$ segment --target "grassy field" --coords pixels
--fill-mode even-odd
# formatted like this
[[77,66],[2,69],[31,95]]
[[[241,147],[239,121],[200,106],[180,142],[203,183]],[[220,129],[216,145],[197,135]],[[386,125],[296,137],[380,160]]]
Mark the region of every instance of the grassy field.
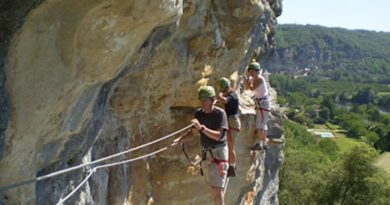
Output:
[[[347,152],[356,146],[371,146],[361,141],[362,140],[347,137],[345,133],[345,130],[339,129],[341,128],[337,125],[331,124],[332,123],[328,123],[325,125],[320,125],[316,124],[314,127],[315,132],[316,131],[323,131],[332,132],[335,137],[331,139],[334,140],[339,148],[341,153]],[[382,168],[389,173],[390,173],[390,152],[386,152],[382,154],[381,154],[375,162],[375,166]]]
[[386,152],[382,154],[381,154],[376,161],[375,164],[377,166],[384,169],[385,170],[389,173],[390,173],[390,152]]
[[352,149],[353,147],[358,146],[369,146],[369,145],[357,139],[350,138],[345,135],[342,131],[333,132],[333,134],[337,137],[333,138],[332,138],[336,143],[338,146],[341,152],[343,153]]
[[325,125],[320,125],[316,124],[314,127],[315,132],[316,131],[320,131],[331,132],[335,137],[331,139],[334,140],[338,146],[340,150],[341,154],[352,149],[353,147],[358,146],[369,146],[362,141],[358,139],[350,138],[345,135],[345,130],[339,129],[341,128],[337,125],[331,124],[332,123],[328,123]]

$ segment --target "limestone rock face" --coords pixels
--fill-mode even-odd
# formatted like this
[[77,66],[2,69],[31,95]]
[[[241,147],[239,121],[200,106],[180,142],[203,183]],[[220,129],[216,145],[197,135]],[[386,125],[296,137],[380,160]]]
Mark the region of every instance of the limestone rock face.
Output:
[[[1,31],[0,94],[0,185],[6,185],[32,178],[93,160],[146,143],[188,125],[194,110],[198,106],[197,89],[202,84],[215,85],[217,79],[223,76],[228,77],[236,71],[241,74],[251,58],[265,56],[273,46],[276,18],[281,13],[281,0],[265,1],[217,0],[213,1],[169,0],[147,1],[123,0],[59,0],[35,1],[20,0],[2,2],[0,24]],[[212,196],[204,178],[196,174],[196,169],[190,169],[179,147],[174,147],[156,156],[122,166],[99,170],[85,186],[68,200],[65,204],[212,204]],[[248,148],[253,142],[253,115],[243,116],[243,131],[237,142],[239,177],[232,179],[226,195],[227,204],[277,204],[277,174],[282,158],[280,145],[273,146],[264,154],[250,154]],[[55,204],[81,182],[88,173],[88,167],[57,177],[5,191],[0,198],[0,204]],[[139,156],[170,144],[169,140],[110,161],[111,162]],[[198,139],[188,145],[190,154],[196,154],[199,149]]]

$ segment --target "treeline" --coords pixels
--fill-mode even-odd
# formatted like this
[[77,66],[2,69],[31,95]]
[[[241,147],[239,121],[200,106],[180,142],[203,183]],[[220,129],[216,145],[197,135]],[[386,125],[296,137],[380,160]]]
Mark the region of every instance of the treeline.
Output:
[[[390,114],[381,114],[378,106],[389,107],[388,101],[390,94],[379,96],[378,91],[384,92],[390,89],[384,85],[379,84],[368,87],[357,86],[353,90],[353,86],[345,87],[346,82],[338,83],[340,82],[311,82],[306,78],[294,78],[285,74],[272,74],[270,77],[270,84],[277,90],[278,94],[277,100],[280,105],[288,105],[287,115],[290,119],[312,128],[316,124],[322,124],[329,122],[339,125],[346,130],[349,137],[361,139],[381,151],[390,151]],[[325,86],[329,83],[333,85],[330,87]],[[343,105],[349,103],[346,107]]]
[[389,175],[375,167],[372,163],[378,153],[368,146],[364,146],[356,147],[347,153],[341,154],[335,142],[330,139],[320,139],[319,141],[307,131],[305,126],[286,120],[284,123],[286,142],[285,155],[285,162],[279,175],[280,181],[279,199],[281,205],[316,204],[365,205],[369,204],[378,205],[387,205],[390,200],[390,186]]
[[276,48],[271,59],[264,59],[264,66],[271,67],[273,71],[283,71],[292,74],[297,74],[305,68],[309,68],[313,76],[327,77],[328,79],[335,80],[351,81],[363,83],[373,82],[382,83],[390,83],[389,73],[390,75],[390,33],[359,30],[350,30],[338,28],[328,28],[319,26],[287,25],[279,25],[276,35]]

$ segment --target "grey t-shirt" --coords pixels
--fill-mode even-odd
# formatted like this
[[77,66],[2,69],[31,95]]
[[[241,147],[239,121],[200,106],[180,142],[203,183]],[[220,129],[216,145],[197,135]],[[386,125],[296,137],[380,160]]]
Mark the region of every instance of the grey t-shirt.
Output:
[[203,112],[200,108],[195,112],[195,117],[201,124],[205,125],[208,129],[217,130],[222,127],[223,131],[223,132],[219,140],[215,140],[210,138],[201,132],[200,131],[201,137],[201,145],[207,148],[224,146],[227,142],[226,138],[228,127],[227,117],[225,111],[222,109],[218,107],[214,107],[213,111],[209,113],[207,113]]

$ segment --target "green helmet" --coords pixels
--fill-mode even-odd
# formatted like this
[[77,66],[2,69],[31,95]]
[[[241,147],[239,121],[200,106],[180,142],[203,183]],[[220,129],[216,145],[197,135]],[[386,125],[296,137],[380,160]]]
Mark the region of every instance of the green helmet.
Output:
[[230,81],[230,80],[224,77],[223,77],[219,79],[219,86],[220,90],[224,90],[229,87],[230,87],[231,82]]
[[260,64],[257,62],[253,62],[249,64],[248,68],[249,69],[247,70],[252,69],[256,71],[260,71]]
[[216,96],[215,91],[213,87],[211,86],[203,86],[201,87],[200,88],[198,93],[198,97],[199,99],[206,98],[212,98]]

